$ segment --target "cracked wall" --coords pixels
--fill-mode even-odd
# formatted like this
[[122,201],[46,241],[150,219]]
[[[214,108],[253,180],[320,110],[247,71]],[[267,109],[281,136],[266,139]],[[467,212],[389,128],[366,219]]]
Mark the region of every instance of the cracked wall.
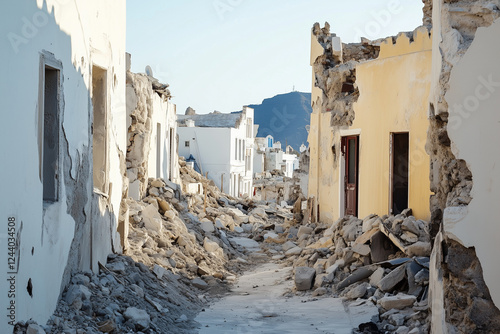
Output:
[[436,238],[433,252],[435,276],[430,290],[433,296],[432,323],[434,332],[492,332],[500,330],[500,313],[497,307],[500,302],[500,290],[497,283],[500,276],[496,256],[499,250],[496,236],[498,231],[496,219],[500,213],[497,208],[500,197],[497,185],[500,179],[497,167],[498,157],[489,145],[499,140],[497,107],[500,102],[498,91],[500,75],[497,64],[498,43],[494,42],[500,31],[499,15],[500,1],[450,1],[436,0],[433,4],[433,77],[429,110],[430,123],[427,148],[431,158],[431,190],[436,194],[431,198],[432,230]]
[[[311,126],[308,139],[311,153],[308,194],[315,197],[315,215],[323,222],[331,222],[344,215],[344,175],[345,161],[341,146],[342,136],[359,136],[359,160],[358,215],[365,216],[374,213],[381,215],[389,213],[390,169],[390,133],[410,132],[409,188],[410,196],[409,205],[420,219],[429,219],[428,198],[430,194],[428,188],[428,157],[425,151],[425,142],[428,123],[426,115],[431,68],[431,38],[427,29],[423,26],[413,32],[374,41],[362,39],[361,43],[343,44],[337,36],[329,34],[329,25],[322,29],[316,23],[312,30],[311,65],[313,69],[313,84]],[[373,193],[379,194],[374,199]]]
[[[71,1],[39,0],[31,2],[17,2],[9,4],[9,14],[1,28],[3,35],[1,61],[10,65],[4,69],[4,77],[13,79],[2,81],[3,109],[13,111],[6,115],[5,121],[12,125],[3,130],[10,143],[1,148],[2,161],[8,161],[3,173],[5,190],[0,195],[2,218],[6,223],[9,216],[18,223],[16,258],[18,269],[9,275],[15,277],[15,283],[7,285],[4,278],[0,283],[1,292],[14,288],[13,294],[1,293],[0,304],[3,310],[15,304],[15,310],[7,316],[7,310],[0,321],[0,332],[7,333],[12,329],[8,322],[33,319],[39,323],[45,323],[54,310],[58,299],[74,271],[96,269],[98,261],[104,262],[109,252],[121,250],[116,230],[118,209],[122,198],[124,168],[125,136],[124,76],[125,72],[125,5],[119,1]],[[92,119],[91,86],[92,66],[97,64],[107,70],[108,116],[109,192],[104,196],[93,192],[91,123]],[[58,151],[51,162],[56,173],[54,177],[58,196],[54,200],[44,201],[44,184],[42,171],[48,164],[42,163],[44,154],[44,75],[47,65],[58,71],[58,95],[56,100],[58,119],[54,121],[58,132],[53,139]],[[7,248],[0,258],[1,271],[7,276]],[[23,81],[24,89],[12,84],[14,80]],[[7,230],[0,232],[3,237]]]
[[168,85],[161,84],[155,79],[144,74],[137,74],[127,71],[127,113],[128,145],[126,158],[127,174],[130,183],[129,196],[139,201],[145,196],[149,178],[161,178],[176,183],[180,183],[177,148],[178,148],[177,138],[176,107],[170,100],[170,92],[166,89]]

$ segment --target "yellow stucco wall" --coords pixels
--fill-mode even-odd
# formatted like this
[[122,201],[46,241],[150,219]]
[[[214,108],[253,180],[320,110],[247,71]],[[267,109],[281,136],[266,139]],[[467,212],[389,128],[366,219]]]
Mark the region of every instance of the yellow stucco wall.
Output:
[[[343,184],[340,178],[340,171],[343,167],[340,161],[340,143],[341,135],[360,133],[359,162],[358,217],[364,217],[373,213],[381,215],[389,213],[390,170],[390,135],[394,132],[409,132],[410,143],[409,190],[409,206],[418,219],[430,219],[429,200],[430,193],[429,174],[429,158],[425,151],[428,124],[427,113],[427,102],[429,94],[431,69],[431,40],[425,28],[415,30],[413,43],[404,35],[399,35],[395,45],[390,38],[381,47],[379,58],[358,65],[356,83],[359,87],[360,97],[354,106],[355,118],[353,125],[349,128],[335,129],[330,126],[331,113],[322,113],[319,104],[314,103],[322,98],[314,86],[312,95],[313,107],[309,137],[311,156],[309,187],[309,194],[316,197],[320,206],[320,217],[322,222],[332,222],[343,214],[342,193]],[[332,148],[335,144],[338,162],[335,163]],[[312,50],[317,49],[314,37]]]

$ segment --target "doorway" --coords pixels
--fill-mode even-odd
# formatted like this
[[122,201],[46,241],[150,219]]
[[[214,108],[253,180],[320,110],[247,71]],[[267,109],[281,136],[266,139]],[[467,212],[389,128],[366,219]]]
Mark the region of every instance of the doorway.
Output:
[[345,200],[345,204],[344,211],[345,215],[350,215],[357,216],[358,212],[358,183],[359,149],[359,136],[348,136],[346,137],[342,137],[342,152],[345,158],[344,182]]
[[107,134],[107,124],[108,120],[107,113],[107,71],[97,66],[92,66],[92,94],[93,116],[92,130],[93,148],[93,176],[94,188],[102,193],[107,194],[108,163],[107,152],[108,141]]
[[391,144],[392,148],[391,153],[391,192],[390,190],[391,198],[391,213],[396,215],[408,208],[409,180],[409,133],[392,133],[391,138]]

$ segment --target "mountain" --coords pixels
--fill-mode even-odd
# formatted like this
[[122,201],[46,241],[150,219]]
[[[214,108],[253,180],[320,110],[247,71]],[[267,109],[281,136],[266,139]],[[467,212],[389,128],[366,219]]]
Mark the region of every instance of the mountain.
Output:
[[306,128],[310,122],[310,114],[312,113],[311,102],[311,93],[291,92],[290,93],[277,95],[271,98],[264,99],[262,103],[257,105],[248,105],[255,110],[254,117],[254,123],[259,125],[257,137],[265,137],[269,134],[273,136],[275,141],[281,141],[283,151],[286,143],[298,151],[301,144],[307,145],[307,138],[308,134]]

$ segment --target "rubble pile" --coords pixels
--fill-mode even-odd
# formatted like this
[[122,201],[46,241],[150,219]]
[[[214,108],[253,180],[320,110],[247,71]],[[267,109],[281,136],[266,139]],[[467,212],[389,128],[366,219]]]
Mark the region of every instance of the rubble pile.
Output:
[[[427,302],[429,275],[430,240],[427,222],[415,219],[411,214],[411,210],[406,210],[397,216],[383,216],[371,215],[363,219],[350,216],[339,219],[330,226],[323,224],[308,224],[294,226],[295,220],[286,220],[284,225],[285,233],[278,236],[269,231],[264,237],[275,244],[271,248],[277,253],[272,257],[294,267],[294,278],[296,293],[312,290],[312,296],[344,297],[348,304],[370,303],[378,308],[379,313],[371,325],[378,329],[369,333],[381,331],[392,333],[427,333]],[[368,324],[363,324],[359,329],[369,328]]]
[[[227,285],[236,279],[236,273],[249,263],[244,247],[253,247],[253,251],[260,250],[257,241],[246,238],[254,229],[263,230],[266,224],[282,224],[288,211],[273,204],[269,206],[257,204],[247,199],[237,199],[220,192],[214,184],[186,165],[184,161],[180,161],[181,186],[162,179],[149,179],[146,195],[141,201],[127,199],[129,222],[128,238],[125,247],[125,255],[110,254],[107,264],[100,264],[99,273],[84,272],[73,275],[69,286],[64,291],[54,314],[45,327],[31,322],[19,323],[15,332],[22,333],[193,333],[196,326],[192,319],[200,312],[212,294],[218,294],[227,289]],[[266,254],[255,252],[253,262],[258,262],[258,257],[267,258]],[[185,192],[193,189],[197,191]]]

